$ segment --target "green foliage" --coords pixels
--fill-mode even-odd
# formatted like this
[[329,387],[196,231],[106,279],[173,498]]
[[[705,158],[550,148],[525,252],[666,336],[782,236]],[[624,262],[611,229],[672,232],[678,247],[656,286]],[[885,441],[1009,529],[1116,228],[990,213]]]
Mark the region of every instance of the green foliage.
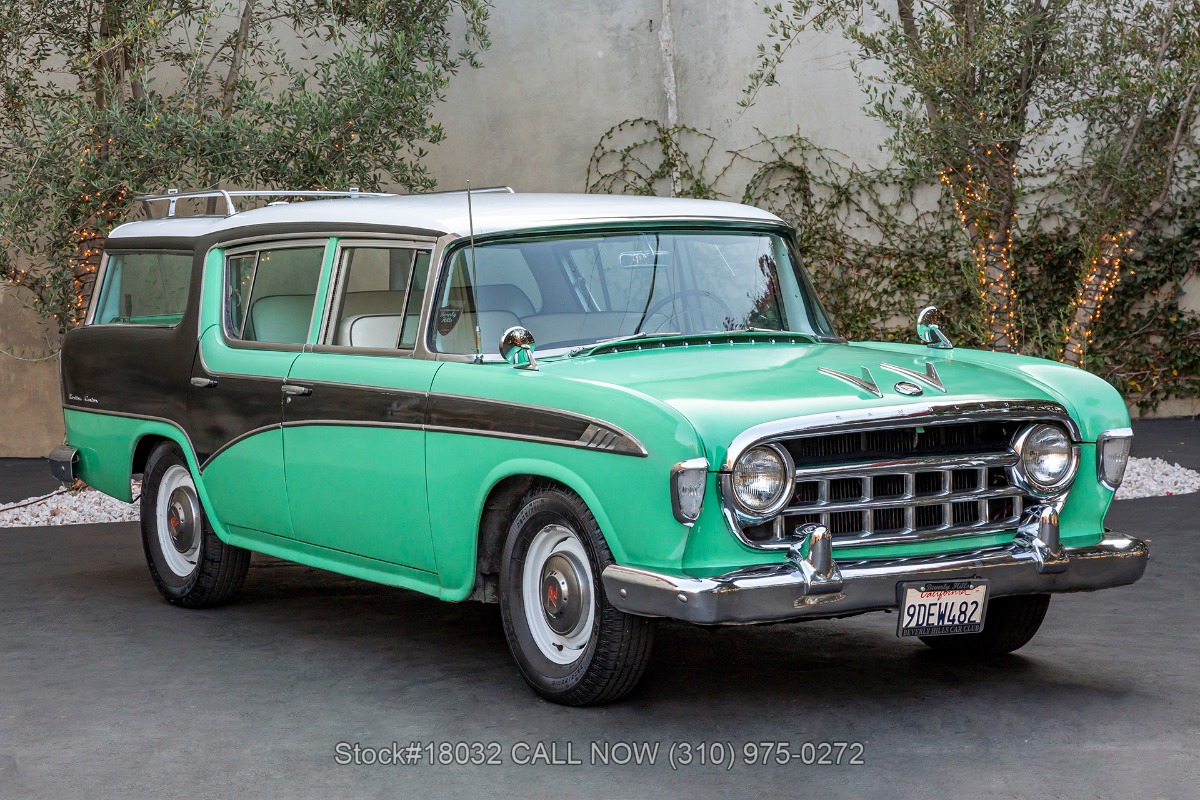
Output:
[[[988,314],[989,346],[1007,350],[1021,346],[1020,287],[1035,281],[1036,265],[1014,261],[1020,232],[1037,230],[1025,221],[1052,186],[1063,229],[1080,238],[1075,286],[1065,292],[1074,305],[1061,314],[1060,353],[1069,364],[1085,364],[1094,326],[1120,277],[1129,251],[1198,186],[1195,134],[1200,116],[1200,0],[792,0],[762,7],[769,28],[741,102],[750,106],[764,88],[778,85],[778,70],[788,53],[812,33],[838,33],[847,40],[866,111],[886,123],[892,133],[887,143],[897,166],[917,177],[937,175],[953,204],[965,239],[970,243],[980,280],[980,299]],[[1049,350],[1049,336],[1037,329],[1024,349]]]
[[[595,147],[588,169],[586,180],[589,191],[614,194],[654,195],[667,192],[682,197],[713,199],[717,196],[713,183],[716,179],[706,174],[716,139],[705,132],[686,126],[665,127],[653,120],[638,118],[624,121],[606,131]],[[673,180],[678,182],[679,191],[672,191]]]
[[[426,147],[445,136],[431,110],[461,66],[478,67],[477,52],[487,47],[488,0],[234,0],[211,3],[168,0],[16,0],[0,10],[0,277],[24,289],[36,309],[68,328],[75,322],[88,295],[105,234],[130,215],[134,195],[175,186],[192,188],[220,186],[314,189],[356,185],[370,191],[386,185],[419,190],[434,185],[420,161]],[[456,16],[465,20],[465,39],[457,43],[451,28]]]
[[[859,170],[839,152],[821,148],[800,135],[766,137],[714,164],[714,138],[691,128],[667,129],[652,120],[638,119],[619,124],[598,144],[589,167],[588,191],[651,195],[668,193],[670,168],[688,175],[695,197],[736,200],[770,210],[796,227],[801,253],[840,334],[850,339],[915,341],[914,316],[925,304],[937,304],[950,312],[946,332],[962,347],[985,347],[988,340],[987,318],[977,303],[977,274],[970,250],[963,241],[953,208],[932,178],[915,181],[907,170]],[[1127,273],[1098,323],[1089,366],[1146,412],[1168,398],[1200,398],[1200,316],[1181,307],[1182,285],[1200,267],[1200,203],[1192,202],[1165,216],[1127,260]],[[1069,217],[1073,207],[1065,196],[1047,191],[1035,204],[1039,211],[1014,231],[1013,261],[1026,265],[1013,283],[1024,354],[1057,359],[1087,239]],[[613,131],[623,132],[616,149]]]

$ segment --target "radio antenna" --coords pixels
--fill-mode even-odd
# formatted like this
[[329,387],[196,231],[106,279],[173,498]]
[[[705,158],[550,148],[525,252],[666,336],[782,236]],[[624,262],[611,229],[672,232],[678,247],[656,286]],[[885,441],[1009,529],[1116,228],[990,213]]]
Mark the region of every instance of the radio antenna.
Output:
[[482,363],[481,342],[481,334],[479,324],[479,318],[478,303],[476,295],[478,290],[476,269],[472,199],[470,181],[466,181],[466,192],[468,208],[470,265],[471,295],[473,302],[476,321],[475,328],[475,347],[476,363]]

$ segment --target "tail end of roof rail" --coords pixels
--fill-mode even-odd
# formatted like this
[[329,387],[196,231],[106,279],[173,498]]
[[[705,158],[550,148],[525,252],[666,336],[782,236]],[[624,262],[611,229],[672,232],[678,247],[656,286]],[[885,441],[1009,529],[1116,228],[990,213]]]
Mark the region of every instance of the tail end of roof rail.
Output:
[[[224,201],[225,213],[219,216],[231,216],[238,213],[234,198],[268,198],[323,199],[373,197],[395,197],[400,195],[384,192],[363,192],[357,186],[344,190],[235,190],[219,189],[187,191],[182,192],[175,188],[168,189],[165,194],[136,196],[135,200],[142,203],[148,215],[153,217],[153,204],[166,202],[167,206],[164,218],[176,218],[178,200],[188,200],[207,199]],[[516,193],[510,186],[494,186],[470,190],[472,194],[495,193]],[[452,194],[465,194],[467,189],[445,191],[412,193],[417,196]]]

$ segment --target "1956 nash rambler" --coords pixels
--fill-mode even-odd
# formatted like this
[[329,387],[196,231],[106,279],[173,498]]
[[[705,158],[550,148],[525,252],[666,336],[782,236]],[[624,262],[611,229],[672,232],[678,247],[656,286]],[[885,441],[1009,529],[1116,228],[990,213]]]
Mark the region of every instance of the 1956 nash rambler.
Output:
[[[960,656],[1015,651],[1034,637],[1053,594],[1131,584],[1143,574],[1149,551],[1142,541],[1104,529],[1104,516],[1124,473],[1132,433],[1123,399],[1100,378],[1050,361],[952,348],[932,308],[919,319],[917,344],[847,342],[839,337],[806,275],[792,229],[771,214],[743,205],[682,199],[523,194],[485,190],[417,196],[274,192],[270,205],[238,212],[234,203],[252,192],[184,193],[145,200],[166,215],[121,226],[110,237],[86,324],[68,335],[62,354],[62,392],[68,444],[50,455],[54,472],[129,502],[132,477],[142,476],[141,515],[145,554],[156,588],[173,604],[196,609],[229,601],[243,584],[252,551],[456,601],[499,602],[506,638],[523,677],[545,698],[572,706],[611,701],[632,690],[646,667],[654,617],[708,624],[780,622],[895,610],[898,634]],[[176,215],[176,203],[199,199],[224,207],[224,215]]]

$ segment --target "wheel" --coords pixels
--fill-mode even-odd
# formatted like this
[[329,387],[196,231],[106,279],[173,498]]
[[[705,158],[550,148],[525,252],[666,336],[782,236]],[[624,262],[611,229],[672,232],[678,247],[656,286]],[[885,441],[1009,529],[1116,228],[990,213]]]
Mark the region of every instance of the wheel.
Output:
[[230,600],[242,586],[250,563],[250,551],[226,544],[217,537],[208,521],[197,494],[194,481],[180,449],[172,443],[163,442],[150,453],[144,473],[141,501],[141,521],[144,550],[151,575],[160,593],[173,604],[193,608],[217,606]]
[[600,575],[614,561],[594,518],[580,497],[560,487],[541,487],[528,492],[511,527],[502,556],[500,582],[501,613],[506,639],[522,674],[534,690],[550,701],[575,707],[618,700],[634,688],[644,672],[651,648],[652,628],[650,620],[620,612],[607,600]]
[[996,598],[989,601],[984,627],[979,633],[921,637],[921,641],[934,650],[959,655],[987,655],[1009,653],[1019,649],[1029,642],[1038,631],[1046,614],[1050,601],[1050,594],[1039,594]]

